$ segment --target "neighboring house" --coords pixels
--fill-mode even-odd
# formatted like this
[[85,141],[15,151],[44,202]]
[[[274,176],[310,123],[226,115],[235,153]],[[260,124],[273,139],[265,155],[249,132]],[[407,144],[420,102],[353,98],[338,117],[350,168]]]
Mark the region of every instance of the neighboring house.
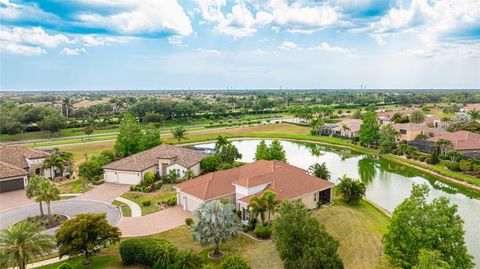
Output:
[[192,170],[195,176],[201,174],[200,161],[207,156],[202,152],[182,147],[163,144],[153,148],[127,157],[103,166],[105,182],[109,182],[123,184],[130,184],[134,185],[139,184],[147,172],[152,172],[160,176],[167,176],[171,171],[175,171],[179,177],[183,177],[188,169]]
[[378,112],[378,117],[379,123],[385,125],[394,122],[391,122],[391,118],[396,114],[398,113],[403,116],[407,116],[411,114],[411,113],[416,110],[412,109],[408,108],[408,109],[397,110],[383,111]]
[[27,171],[23,169],[8,163],[0,161],[0,193],[12,191],[17,190],[24,189],[28,181],[28,175]]
[[460,108],[460,112],[465,113],[469,112],[470,111],[475,110],[480,111],[480,103],[475,103],[477,104],[468,104],[464,107]]
[[456,151],[464,153],[469,152],[473,152],[480,151],[480,135],[478,134],[467,131],[459,131],[455,132],[447,132],[441,135],[432,137],[426,140],[436,142],[441,139],[448,140],[452,142],[452,149]]
[[445,130],[437,128],[430,128],[424,124],[404,123],[400,123],[402,124],[393,124],[393,128],[397,130],[399,133],[399,137],[397,138],[397,142],[404,141],[409,141],[414,140],[416,139],[418,135],[425,135],[429,137],[432,137],[440,135],[446,132],[445,131]]
[[319,203],[330,203],[332,199],[332,189],[334,184],[328,181],[310,175],[304,170],[280,161],[275,161],[260,160],[240,167],[209,173],[188,181],[183,182],[174,186],[176,190],[177,200],[177,204],[183,206],[183,209],[191,212],[198,208],[202,203],[213,200],[228,200],[236,205],[237,210],[241,210],[241,217],[243,221],[249,220],[249,211],[247,207],[251,197],[255,195],[261,196],[265,190],[270,190],[276,193],[278,200],[294,200],[299,199],[310,209],[317,208]]
[[[17,171],[23,170],[27,176],[40,175],[48,178],[52,178],[51,171],[54,171],[55,174],[61,176],[59,169],[43,169],[43,161],[50,155],[50,153],[17,145],[9,146],[0,143],[0,160],[3,164],[2,169],[8,169],[8,171],[13,171],[12,168],[7,168],[7,165],[15,167]],[[23,189],[24,185],[19,184],[20,180],[16,179],[15,183],[9,182],[8,188],[3,182],[1,192],[13,190]],[[2,175],[4,171],[0,171]],[[9,177],[8,181],[12,179]]]
[[86,108],[99,104],[105,104],[109,102],[109,99],[103,99],[99,100],[83,100],[72,105],[73,108],[75,109]]
[[333,134],[334,134],[349,138],[359,136],[360,126],[362,124],[362,120],[360,119],[349,119],[351,120],[346,120],[338,124],[333,128],[332,129]]

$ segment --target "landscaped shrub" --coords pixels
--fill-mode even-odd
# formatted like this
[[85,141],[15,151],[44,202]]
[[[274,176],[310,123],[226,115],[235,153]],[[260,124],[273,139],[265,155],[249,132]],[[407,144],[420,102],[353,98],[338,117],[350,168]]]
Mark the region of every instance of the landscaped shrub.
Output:
[[71,265],[68,263],[62,263],[61,265],[56,268],[59,269],[73,269],[72,265]]
[[310,132],[311,135],[317,135],[317,130],[313,129],[311,129]]
[[272,231],[270,226],[267,226],[257,225],[253,232],[257,237],[266,239],[271,237]]
[[250,267],[247,260],[243,257],[238,255],[230,255],[226,257],[222,263],[221,266],[222,269],[250,269]]
[[152,238],[134,238],[130,239],[127,239],[121,242],[119,249],[120,255],[122,259],[122,263],[125,265],[141,264],[142,265],[153,266],[156,262],[160,256],[162,256],[164,250],[167,249],[173,250],[173,252],[177,252],[177,248],[169,242],[165,240],[158,239]]
[[437,157],[441,160],[448,160],[449,159],[447,155],[440,155]]
[[182,250],[177,253],[174,258],[174,263],[172,267],[173,268],[201,268],[203,264],[202,258],[197,255],[190,250]]
[[407,154],[406,157],[407,159],[411,159],[413,157],[411,155]]
[[143,206],[150,206],[151,204],[151,200],[147,199],[149,200],[144,200],[141,202]]
[[255,229],[257,221],[255,220],[257,219],[252,219],[254,220],[250,220],[248,221],[246,226],[248,231],[253,231]]
[[102,180],[93,181],[92,184],[95,185],[100,185],[104,183],[104,182],[103,178]]
[[439,163],[440,161],[437,154],[432,154],[430,157],[430,164],[433,164],[434,165]]
[[173,197],[168,200],[168,205],[171,206],[175,206],[177,204],[176,197]]
[[418,155],[418,160],[422,162],[424,162],[427,158],[428,157],[424,155],[420,155],[419,157]]
[[447,168],[452,171],[458,172],[462,171],[460,167],[460,164],[456,162],[450,162],[447,164]]
[[149,171],[150,172],[145,173],[144,177],[142,181],[142,185],[146,186],[152,184],[155,180],[155,175],[154,173]]
[[185,221],[186,225],[191,226],[193,223],[193,219],[191,218],[186,218]]

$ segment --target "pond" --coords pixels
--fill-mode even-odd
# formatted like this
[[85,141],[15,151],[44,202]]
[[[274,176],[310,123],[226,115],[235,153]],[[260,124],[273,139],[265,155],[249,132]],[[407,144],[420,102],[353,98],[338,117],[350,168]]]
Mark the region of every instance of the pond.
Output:
[[[344,175],[354,178],[360,178],[366,185],[366,198],[392,213],[396,206],[409,196],[412,184],[428,184],[431,198],[446,196],[454,204],[458,205],[458,213],[463,219],[466,232],[466,241],[469,253],[475,257],[476,268],[480,268],[480,201],[476,192],[445,183],[435,177],[412,168],[396,164],[381,158],[355,153],[348,149],[333,148],[317,144],[285,141],[280,141],[286,152],[287,163],[306,169],[312,164],[325,162],[331,173],[331,177],[333,182]],[[261,140],[244,140],[233,142],[242,155],[241,161],[248,162],[254,161],[256,147]],[[213,148],[214,143],[195,146]]]

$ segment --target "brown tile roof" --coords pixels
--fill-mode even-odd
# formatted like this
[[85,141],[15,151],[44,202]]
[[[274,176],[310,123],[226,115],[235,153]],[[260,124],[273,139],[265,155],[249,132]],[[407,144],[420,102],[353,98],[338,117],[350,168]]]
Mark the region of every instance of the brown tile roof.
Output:
[[459,131],[455,132],[447,132],[442,135],[432,137],[426,140],[435,142],[441,139],[445,139],[451,141],[453,145],[453,149],[458,150],[480,150],[480,135],[478,134],[467,131]]
[[29,167],[26,158],[31,159],[42,158],[49,157],[50,153],[43,151],[33,149],[18,145],[8,146],[0,143],[0,161],[8,163],[16,166],[22,168],[26,169]]
[[177,163],[187,168],[191,167],[199,162],[208,155],[201,152],[183,147],[163,144],[151,149],[138,153],[108,164],[103,167],[105,169],[132,171],[142,171],[157,164],[158,164],[158,159],[174,159],[172,163]]
[[478,103],[474,103],[476,104],[467,104],[464,108],[464,109],[468,109],[469,111],[474,110],[479,110],[480,112],[480,104]]
[[94,105],[108,103],[108,100],[103,99],[101,100],[83,100],[72,105],[75,109],[83,108],[87,108]]
[[414,131],[419,131],[424,130],[428,127],[423,124],[407,123],[400,123],[396,124],[393,124],[393,126],[396,130],[405,129],[403,130]]
[[360,119],[351,119],[343,121],[339,123],[338,123],[336,127],[332,128],[334,130],[343,131],[343,124],[344,124],[348,127],[350,132],[359,132],[360,128],[361,123],[362,125],[362,120]]
[[11,164],[4,162],[0,161],[0,180],[1,180],[13,177],[25,176],[28,175],[27,171]]
[[286,199],[292,199],[310,193],[332,187],[334,184],[328,181],[320,179],[310,175],[304,170],[294,166],[278,161],[273,161],[261,160],[243,166],[222,171],[213,172],[179,184],[175,185],[175,187],[188,194],[205,201],[228,195],[235,192],[235,188],[234,184],[246,187],[259,186],[257,185],[269,184],[267,188],[277,193],[277,198],[281,200]]

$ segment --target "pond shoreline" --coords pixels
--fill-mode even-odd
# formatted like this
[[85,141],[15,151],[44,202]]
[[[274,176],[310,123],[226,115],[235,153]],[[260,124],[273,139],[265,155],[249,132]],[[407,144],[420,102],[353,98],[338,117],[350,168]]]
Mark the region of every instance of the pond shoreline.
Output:
[[[397,156],[383,156],[382,154],[369,152],[363,152],[366,154],[373,154],[381,158],[383,158],[401,165],[415,169],[427,173],[436,177],[446,182],[464,187],[480,192],[480,186],[447,176],[441,174],[435,171],[413,164],[403,161],[397,158]],[[312,143],[316,144],[325,145],[336,148],[342,148],[352,150],[361,153],[362,150],[356,148],[348,145],[344,145],[334,144],[322,141],[311,140],[305,139],[283,138],[279,137],[248,137],[236,136],[226,138],[230,141],[253,140],[281,140],[295,142],[301,142]],[[182,146],[190,146],[207,143],[213,143],[217,140],[208,139],[208,140],[177,144],[177,145]]]

